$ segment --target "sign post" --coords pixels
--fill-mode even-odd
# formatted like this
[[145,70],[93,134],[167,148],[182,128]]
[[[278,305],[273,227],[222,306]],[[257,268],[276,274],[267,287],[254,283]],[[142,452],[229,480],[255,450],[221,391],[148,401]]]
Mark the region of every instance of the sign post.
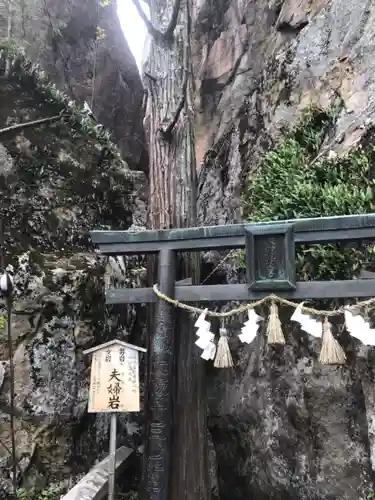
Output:
[[[373,240],[375,236],[375,213],[370,214],[300,219],[262,223],[161,230],[129,231],[90,231],[91,242],[97,246],[102,255],[114,256],[154,254],[158,256],[159,268],[157,281],[160,292],[180,302],[206,302],[255,301],[267,296],[271,290],[290,300],[362,297],[374,296],[375,278],[367,279],[332,281],[296,281],[295,258],[295,246],[302,244],[319,244]],[[148,434],[147,451],[145,455],[145,491],[147,500],[168,500],[170,496],[170,476],[179,457],[172,461],[171,427],[173,423],[174,366],[172,362],[175,351],[174,343],[173,306],[161,301],[151,288],[111,288],[106,291],[106,305],[122,304],[157,303],[156,318],[150,346],[150,373],[148,391],[150,395],[147,412]],[[245,249],[247,260],[248,283],[237,283],[210,285],[193,285],[188,282],[175,282],[176,254],[180,252],[202,252],[228,249]]]
[[112,414],[111,412],[110,429],[109,452],[110,457],[109,464],[108,487],[108,500],[115,500],[115,481],[116,459],[116,445],[117,423],[117,415],[114,411]]
[[139,363],[139,352],[146,352],[146,349],[117,340],[113,340],[82,352],[84,354],[92,354],[88,410],[89,413],[111,413],[109,451],[110,459],[108,483],[108,500],[114,500],[115,490],[116,446],[117,412],[140,412]]

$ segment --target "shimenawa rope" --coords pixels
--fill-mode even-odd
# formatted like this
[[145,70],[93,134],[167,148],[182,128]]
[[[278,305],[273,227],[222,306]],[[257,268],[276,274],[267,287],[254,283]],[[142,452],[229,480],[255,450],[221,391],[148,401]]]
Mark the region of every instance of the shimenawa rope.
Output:
[[[332,334],[331,325],[327,318],[343,314],[350,308],[354,308],[367,307],[375,303],[375,298],[368,299],[351,306],[344,306],[330,311],[326,310],[320,310],[305,306],[272,294],[254,302],[243,305],[226,312],[219,312],[202,309],[183,303],[169,297],[160,291],[155,283],[153,287],[154,293],[161,299],[166,301],[177,307],[193,313],[222,318],[222,319],[254,309],[259,306],[270,303],[269,314],[266,333],[268,344],[285,344],[285,339],[278,313],[278,304],[285,305],[297,308],[311,316],[315,316],[323,320],[322,327],[323,337],[321,351],[319,357],[319,361],[324,364],[344,364],[346,360],[345,352],[339,343]],[[220,338],[217,345],[216,356],[214,362],[214,366],[218,368],[228,368],[233,366],[233,362],[229,347],[226,330],[223,326],[220,330]]]
[[[232,316],[246,312],[250,309],[254,309],[264,304],[272,302],[296,308],[299,307],[305,313],[320,317],[333,316],[342,315],[349,306],[342,306],[339,308],[331,310],[320,310],[305,306],[278,296],[274,294],[265,297],[257,301],[243,305],[226,312],[218,312],[194,307],[169,297],[160,291],[156,283],[153,287],[154,293],[161,299],[172,304],[176,307],[198,314],[205,312],[207,316],[218,317],[223,318]],[[367,307],[375,303],[375,297],[367,300],[359,302],[352,306],[358,308]]]

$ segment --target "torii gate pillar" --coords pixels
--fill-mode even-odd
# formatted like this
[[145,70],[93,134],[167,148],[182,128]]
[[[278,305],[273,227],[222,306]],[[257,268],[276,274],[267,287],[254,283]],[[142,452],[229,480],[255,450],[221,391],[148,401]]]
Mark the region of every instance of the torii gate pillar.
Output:
[[[259,299],[274,291],[281,296],[296,300],[319,298],[324,299],[375,296],[375,279],[365,279],[334,281],[295,281],[295,244],[322,244],[329,242],[375,240],[375,214],[358,215],[301,219],[253,224],[238,224],[234,225],[136,232],[122,231],[90,231],[91,241],[99,247],[100,253],[108,255],[143,254],[159,254],[158,286],[161,292],[182,302],[250,301]],[[106,290],[106,304],[147,303],[156,302],[156,321],[151,335],[147,410],[147,440],[145,453],[144,482],[146,496],[144,500],[179,500],[170,498],[170,488],[174,385],[173,381],[174,329],[174,306],[157,298],[152,288],[116,289]],[[245,248],[247,256],[248,283],[223,285],[185,286],[175,282],[175,252]],[[203,457],[196,458],[204,463]]]
[[[144,483],[148,496],[148,500],[168,500],[170,476],[170,455],[173,420],[173,374],[174,338],[174,306],[164,301],[158,300],[156,306],[155,327],[151,334],[150,343],[149,370],[149,385],[147,407],[148,421],[146,431],[146,450],[144,470]],[[175,252],[167,248],[161,250],[159,254],[158,273],[159,286],[161,291],[170,297],[174,297],[175,279]]]

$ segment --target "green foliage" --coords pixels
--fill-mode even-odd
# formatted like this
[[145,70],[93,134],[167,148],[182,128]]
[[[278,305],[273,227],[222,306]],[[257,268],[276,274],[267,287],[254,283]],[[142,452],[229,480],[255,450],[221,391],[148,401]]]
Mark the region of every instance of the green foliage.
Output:
[[[12,198],[9,215],[15,234],[22,234],[25,223],[25,207],[32,216],[28,222],[27,241],[23,238],[14,238],[12,253],[18,253],[25,244],[44,252],[65,248],[68,237],[71,244],[86,247],[87,243],[84,234],[88,225],[96,225],[104,228],[116,225],[119,229],[128,227],[131,217],[131,203],[134,188],[133,177],[122,158],[117,146],[112,143],[110,134],[92,118],[90,112],[80,107],[63,92],[56,88],[38,66],[30,61],[22,50],[13,43],[0,42],[0,72],[6,72],[7,84],[13,99],[18,96],[13,118],[12,104],[4,115],[10,114],[11,121],[20,121],[19,108],[32,106],[37,116],[42,118],[60,115],[61,119],[42,127],[30,127],[25,131],[28,141],[27,147],[20,150],[11,136],[5,138],[6,147],[14,161],[17,172],[17,182],[11,191],[8,185],[4,190],[7,197]],[[50,201],[40,190],[41,185],[50,185],[55,193]],[[81,215],[74,221],[65,215],[70,211],[69,205],[76,208]],[[48,228],[47,232],[41,228]]]
[[100,142],[101,146],[106,148],[109,154],[114,157],[120,158],[120,154],[116,146],[111,140],[111,136],[109,132],[99,125],[79,106],[69,98],[68,94],[57,89],[56,85],[51,83],[46,74],[34,63],[30,61],[23,50],[13,41],[0,41],[0,63],[10,62],[10,71],[8,75],[9,80],[25,85],[33,89],[40,99],[43,104],[48,104],[51,109],[55,108],[56,114],[62,113],[63,119],[70,125],[72,134],[74,139],[83,133],[88,137],[96,140]]
[[20,51],[19,47],[14,40],[3,40],[0,46],[4,51],[6,53],[8,58],[15,58],[19,55]]
[[138,492],[132,490],[126,493],[121,495],[121,498],[124,500],[138,500],[139,494],[138,496]]
[[105,30],[102,28],[98,26],[96,30],[96,40],[99,41],[104,39],[106,35],[105,34]]
[[[359,147],[351,151],[343,157],[333,157],[319,158],[318,153],[327,134],[333,129],[339,108],[336,103],[328,111],[312,108],[306,110],[299,124],[289,132],[275,149],[267,153],[258,170],[249,174],[244,191],[245,219],[252,222],[366,213],[373,212],[373,182],[371,178],[371,153]],[[299,247],[296,259],[297,271],[301,280],[318,279],[342,279],[349,278],[371,258],[371,253],[358,248],[344,249],[338,244]]]
[[58,500],[60,496],[60,491],[55,488],[48,488],[38,491],[34,489],[18,488],[16,495],[18,500]]

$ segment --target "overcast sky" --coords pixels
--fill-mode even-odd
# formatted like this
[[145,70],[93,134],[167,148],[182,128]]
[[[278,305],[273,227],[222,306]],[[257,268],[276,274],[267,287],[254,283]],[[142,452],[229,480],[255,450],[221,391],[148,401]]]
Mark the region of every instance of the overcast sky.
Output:
[[[123,29],[125,36],[139,68],[141,65],[142,57],[146,34],[146,30],[143,22],[140,18],[135,7],[134,6],[132,0],[117,0],[118,8],[118,13]],[[148,6],[142,1],[141,2],[142,6],[147,15],[149,14]]]

